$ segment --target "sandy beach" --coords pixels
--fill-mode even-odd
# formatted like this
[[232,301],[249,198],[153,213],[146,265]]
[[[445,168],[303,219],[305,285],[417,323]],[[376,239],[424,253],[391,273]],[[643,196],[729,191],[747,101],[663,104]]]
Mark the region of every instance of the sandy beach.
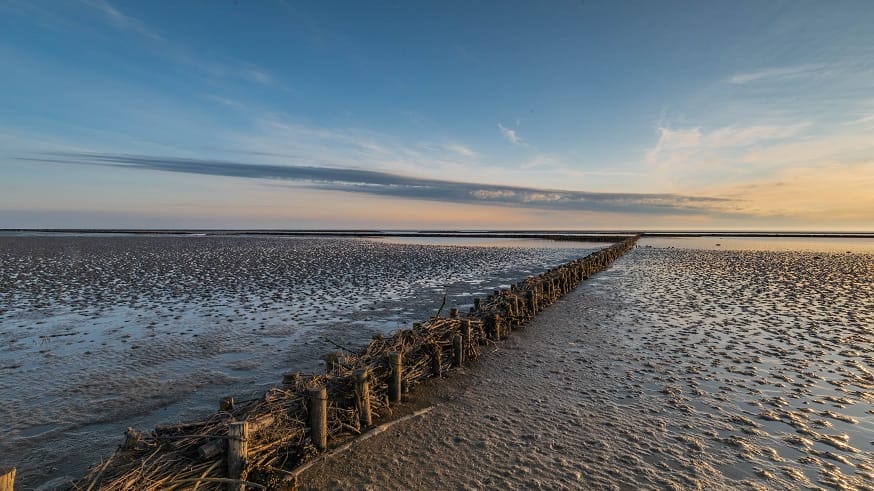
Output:
[[305,489],[871,489],[874,481],[874,333],[874,257],[870,254],[672,249],[638,247],[540,315],[493,354],[412,396],[411,406],[434,408],[429,414],[404,422],[303,474],[300,484]]

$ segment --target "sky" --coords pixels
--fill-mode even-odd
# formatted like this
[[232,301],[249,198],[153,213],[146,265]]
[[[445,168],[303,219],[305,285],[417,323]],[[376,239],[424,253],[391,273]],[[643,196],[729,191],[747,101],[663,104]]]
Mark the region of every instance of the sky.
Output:
[[2,0],[0,12],[0,228],[229,228],[662,230],[763,230],[874,231],[874,1],[747,1],[349,2],[239,1]]

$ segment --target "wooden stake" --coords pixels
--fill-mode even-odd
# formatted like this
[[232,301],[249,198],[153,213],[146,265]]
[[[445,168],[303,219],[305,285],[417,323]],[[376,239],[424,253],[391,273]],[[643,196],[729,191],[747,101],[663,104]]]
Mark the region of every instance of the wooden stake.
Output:
[[128,427],[125,433],[125,438],[121,448],[124,450],[129,450],[134,449],[143,437],[141,432],[131,427]]
[[389,365],[391,372],[391,376],[389,386],[389,401],[392,403],[397,403],[401,401],[403,372],[402,355],[400,352],[393,352],[388,354]]
[[508,332],[505,331],[503,322],[501,316],[496,314],[494,317],[495,327],[495,331],[498,339],[504,339],[508,336]]
[[[230,423],[228,427],[228,459],[227,461],[229,478],[236,480],[245,480],[248,454],[248,446],[249,424],[247,421]],[[228,491],[245,491],[245,485],[238,482],[228,483]]]
[[457,318],[458,318],[459,313],[459,309],[454,307],[450,309],[450,312],[449,317],[454,319]]
[[225,441],[222,439],[216,439],[198,447],[198,454],[199,458],[204,460],[212,458],[219,455],[224,451]]
[[470,349],[472,337],[472,331],[471,322],[468,318],[462,321],[461,329],[461,333],[463,345],[463,349],[465,352]]
[[354,375],[355,379],[356,407],[359,413],[359,419],[361,426],[365,428],[372,425],[372,417],[370,401],[368,374],[367,370],[355,370]]
[[463,364],[464,354],[463,347],[462,336],[458,334],[454,335],[452,341],[453,353],[453,367],[459,367]]
[[327,447],[327,392],[325,387],[313,387],[308,389],[309,401],[309,413],[310,435],[313,445],[318,449],[324,451]]
[[16,471],[16,467],[0,466],[0,491],[13,491]]
[[228,397],[221,400],[219,404],[219,410],[223,412],[227,412],[233,410],[235,401],[233,397]]
[[442,351],[439,345],[435,343],[431,344],[432,362],[432,372],[434,377],[438,378],[442,376],[442,368],[441,359]]
[[480,311],[481,304],[481,300],[479,297],[475,297],[474,300],[474,310],[478,311],[479,309]]
[[292,373],[287,373],[283,375],[283,385],[296,385],[300,380],[302,376],[300,372],[294,372]]
[[326,373],[330,373],[336,370],[339,364],[339,358],[337,353],[328,353],[322,357],[325,362],[326,366]]

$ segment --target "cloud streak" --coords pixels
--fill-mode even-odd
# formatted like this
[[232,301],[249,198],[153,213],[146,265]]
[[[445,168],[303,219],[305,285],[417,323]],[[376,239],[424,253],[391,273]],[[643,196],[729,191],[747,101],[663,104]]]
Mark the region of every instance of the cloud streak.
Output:
[[769,68],[751,72],[737,74],[729,78],[729,82],[736,85],[741,85],[764,80],[780,80],[793,79],[812,76],[823,70],[824,66],[817,64],[806,64],[796,66]]
[[508,128],[504,126],[500,123],[497,124],[498,128],[501,134],[506,140],[515,145],[523,143],[522,139],[515,130]]
[[115,26],[123,30],[130,30],[139,34],[157,41],[164,41],[163,37],[149,29],[139,20],[123,13],[105,0],[84,0],[83,3],[98,10],[108,17]]
[[665,166],[695,163],[700,164],[704,162],[717,160],[717,154],[727,155],[733,152],[745,151],[754,146],[765,144],[772,144],[797,137],[813,125],[807,121],[785,125],[763,124],[747,126],[739,126],[735,125],[722,127],[709,132],[704,132],[699,128],[672,129],[665,127],[658,127],[659,138],[655,145],[645,154],[645,161],[650,164]]
[[319,189],[367,194],[375,196],[472,204],[481,204],[570,211],[601,211],[646,214],[707,214],[726,209],[732,200],[722,198],[687,196],[675,194],[609,193],[557,190],[475,183],[412,177],[387,172],[357,169],[300,165],[292,166],[183,158],[85,152],[59,152],[39,154],[19,159],[26,161],[78,165],[93,165],[142,170],[277,181],[289,181]]

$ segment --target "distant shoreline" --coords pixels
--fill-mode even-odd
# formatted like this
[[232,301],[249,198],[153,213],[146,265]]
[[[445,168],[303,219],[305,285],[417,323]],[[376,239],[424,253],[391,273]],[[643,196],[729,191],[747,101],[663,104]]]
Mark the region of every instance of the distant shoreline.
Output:
[[430,230],[413,231],[407,230],[345,230],[327,229],[277,230],[267,229],[259,230],[231,229],[44,229],[0,229],[0,234],[12,233],[79,234],[83,235],[98,234],[150,235],[184,235],[201,234],[209,236],[297,236],[301,237],[314,236],[337,237],[456,237],[479,238],[514,238],[560,240],[618,241],[637,234],[643,237],[736,237],[759,238],[847,238],[874,239],[874,232],[784,232],[692,231],[655,231],[643,232],[627,230],[603,231],[535,231],[529,230],[507,231],[464,231]]

